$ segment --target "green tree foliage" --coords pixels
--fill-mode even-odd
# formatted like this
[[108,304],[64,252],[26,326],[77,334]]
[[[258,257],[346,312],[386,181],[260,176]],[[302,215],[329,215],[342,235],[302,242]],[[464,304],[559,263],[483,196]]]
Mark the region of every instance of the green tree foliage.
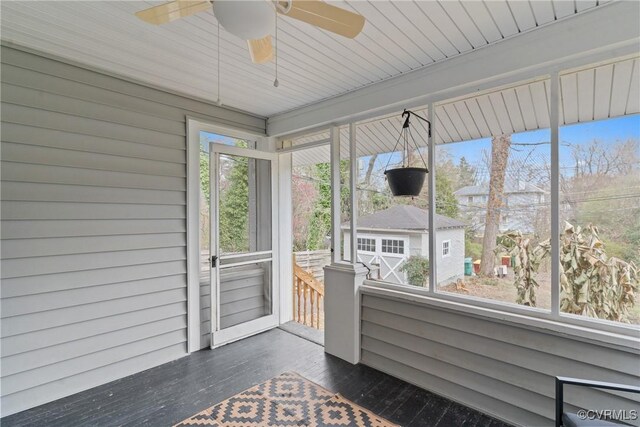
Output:
[[318,190],[318,196],[312,213],[311,214],[308,232],[307,247],[308,250],[316,250],[324,248],[325,239],[331,228],[331,196],[330,163],[320,163],[315,165],[315,174]]
[[477,237],[476,235],[476,231],[473,227],[469,225],[465,227],[465,257],[470,257],[475,260],[480,259],[482,252],[482,245],[476,241]]
[[459,213],[458,201],[453,193],[452,185],[450,180],[445,174],[437,173],[435,181],[436,187],[436,213],[453,218],[457,218]]
[[201,189],[205,197],[207,204],[211,203],[210,202],[210,194],[209,171],[209,154],[201,151],[200,154],[200,181]]
[[426,257],[420,256],[410,256],[400,268],[400,271],[407,273],[407,280],[410,285],[423,287],[427,285],[429,276],[429,261]]
[[221,189],[220,194],[219,217],[219,244],[220,248],[223,253],[231,253],[249,250],[249,206],[248,159],[243,157],[233,157],[233,162],[225,176],[227,183],[226,188]]
[[[308,237],[307,242],[308,250],[316,250],[326,248],[325,241],[331,230],[331,168],[329,163],[320,163],[315,165],[315,177],[318,187],[318,197],[310,219]],[[348,179],[349,175],[349,160],[340,160],[340,178],[341,222],[349,220],[350,212],[350,196]]]
[[457,167],[458,171],[457,176],[458,177],[455,190],[466,186],[470,186],[475,184],[476,178],[476,168],[466,161],[466,157],[462,156]]
[[573,171],[563,175],[561,183],[561,202],[569,208],[564,211],[564,220],[574,224],[597,224],[599,237],[606,246],[608,254],[640,265],[640,206],[636,189],[640,188],[640,143],[636,138],[625,141],[605,141],[595,139],[589,142],[574,144],[571,148],[571,153],[574,163]]

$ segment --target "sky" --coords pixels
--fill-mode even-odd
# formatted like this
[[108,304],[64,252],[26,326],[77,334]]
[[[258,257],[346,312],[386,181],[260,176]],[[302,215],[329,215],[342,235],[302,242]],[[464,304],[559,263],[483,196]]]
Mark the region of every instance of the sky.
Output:
[[[640,141],[640,115],[631,115],[612,119],[580,123],[561,127],[559,136],[560,142],[560,160],[561,164],[572,162],[571,155],[572,145],[589,143],[595,139],[601,140],[604,144],[618,141],[625,142],[630,139]],[[464,157],[470,163],[476,165],[481,162],[483,149],[490,153],[491,143],[491,138],[485,138],[455,143],[451,143],[437,146],[439,156],[445,152],[455,164],[459,163],[460,158]],[[550,156],[550,146],[546,145],[518,146],[512,145],[512,156],[527,157],[531,162],[544,156],[547,160]],[[537,143],[550,141],[550,129],[546,129],[512,134],[512,143]],[[388,161],[390,166],[400,162],[401,158],[400,153],[391,153],[379,156],[376,162],[376,169],[383,169]],[[369,157],[364,157],[365,164]],[[637,148],[640,150],[640,143]]]
[[209,150],[209,142],[221,143],[225,145],[229,145],[234,146],[235,144],[236,138],[233,138],[209,132],[202,131],[200,134],[201,151],[208,152]]
[[[570,165],[572,145],[590,143],[594,138],[606,143],[619,141],[623,142],[632,139],[640,142],[640,114],[609,119],[575,124],[561,127],[559,136],[560,142],[560,163]],[[437,146],[438,156],[446,153],[455,164],[459,163],[461,157],[465,157],[468,162],[477,167],[481,164],[483,150],[490,153],[491,143],[491,138],[479,139]],[[512,157],[526,158],[528,162],[536,162],[536,159],[550,159],[550,145],[545,145],[520,146],[512,145]],[[512,143],[537,143],[550,141],[550,129],[531,131],[512,134]],[[234,146],[236,139],[213,133],[202,132],[200,140],[203,151],[208,152],[208,145],[210,141]],[[387,164],[391,167],[401,161],[401,153],[386,153],[379,156],[374,167],[382,172]],[[368,156],[362,158],[364,167],[368,161]],[[359,173],[364,174],[362,167]]]

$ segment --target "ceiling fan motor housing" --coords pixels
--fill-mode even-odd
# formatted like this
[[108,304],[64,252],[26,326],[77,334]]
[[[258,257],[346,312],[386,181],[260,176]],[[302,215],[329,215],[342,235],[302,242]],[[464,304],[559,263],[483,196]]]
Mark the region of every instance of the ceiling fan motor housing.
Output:
[[244,40],[253,40],[260,39],[271,33],[275,24],[275,12],[272,5],[266,0],[239,1],[221,0],[215,0],[213,3],[213,10],[217,19],[224,29],[230,33]]

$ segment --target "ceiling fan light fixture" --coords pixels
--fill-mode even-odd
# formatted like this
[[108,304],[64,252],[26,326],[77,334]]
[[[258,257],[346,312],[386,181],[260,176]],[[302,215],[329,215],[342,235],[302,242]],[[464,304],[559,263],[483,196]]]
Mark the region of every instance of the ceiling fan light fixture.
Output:
[[275,15],[272,4],[265,0],[251,0],[241,1],[217,0],[213,2],[213,10],[217,19],[225,30],[234,35],[244,40],[253,40],[262,39],[271,32],[274,26]]

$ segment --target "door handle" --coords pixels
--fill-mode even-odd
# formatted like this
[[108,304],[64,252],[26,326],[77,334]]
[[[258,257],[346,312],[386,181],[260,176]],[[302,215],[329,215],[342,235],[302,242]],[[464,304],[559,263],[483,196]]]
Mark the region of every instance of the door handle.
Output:
[[217,267],[217,263],[218,257],[214,255],[215,256],[211,256],[210,260],[211,266],[211,268],[213,268]]

